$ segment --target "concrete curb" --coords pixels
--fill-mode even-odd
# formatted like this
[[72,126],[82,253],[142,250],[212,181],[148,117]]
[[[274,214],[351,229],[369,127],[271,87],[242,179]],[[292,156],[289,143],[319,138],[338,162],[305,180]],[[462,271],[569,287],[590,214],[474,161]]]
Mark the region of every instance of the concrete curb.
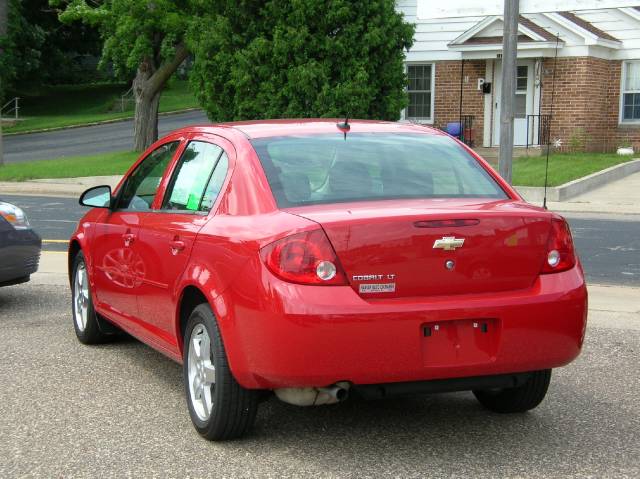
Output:
[[[3,133],[4,138],[5,137],[50,132],[71,129],[117,123],[132,120],[135,116],[130,116],[126,117],[87,123],[70,125],[66,126],[47,128],[30,130],[21,132],[7,133]],[[190,108],[159,113],[158,116],[167,116],[201,110],[201,108],[195,107],[194,108]]]
[[[556,187],[547,187],[547,200],[557,202],[565,201],[569,199],[597,188],[610,182],[622,179],[629,175],[640,171],[640,159],[636,159],[631,161],[617,165],[572,181]],[[544,197],[544,188],[538,187],[515,186],[516,190],[529,202],[542,202]]]
[[96,177],[65,178],[57,179],[42,179],[23,182],[0,182],[0,194],[7,194],[35,196],[78,197],[85,190],[94,186],[108,184],[113,190],[119,182],[122,176],[100,176]]

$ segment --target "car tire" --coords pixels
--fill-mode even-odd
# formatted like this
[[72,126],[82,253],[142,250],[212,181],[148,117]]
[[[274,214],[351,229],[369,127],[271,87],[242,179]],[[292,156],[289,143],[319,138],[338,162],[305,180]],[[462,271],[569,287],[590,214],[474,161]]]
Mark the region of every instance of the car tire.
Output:
[[473,393],[480,403],[486,408],[494,412],[501,413],[520,413],[533,409],[539,405],[545,397],[550,383],[551,375],[551,369],[532,372],[531,376],[525,383],[518,387],[495,390],[474,390]]
[[73,274],[71,283],[72,311],[72,318],[75,332],[78,340],[84,344],[99,344],[108,340],[113,336],[101,328],[101,320],[95,311],[91,293],[88,273],[85,259],[82,252],[78,252],[73,261]]
[[188,408],[195,429],[207,440],[218,441],[239,438],[246,434],[252,427],[255,421],[261,391],[245,389],[236,381],[230,369],[220,331],[215,317],[208,304],[201,304],[194,309],[189,318],[185,329],[183,355],[183,377]]

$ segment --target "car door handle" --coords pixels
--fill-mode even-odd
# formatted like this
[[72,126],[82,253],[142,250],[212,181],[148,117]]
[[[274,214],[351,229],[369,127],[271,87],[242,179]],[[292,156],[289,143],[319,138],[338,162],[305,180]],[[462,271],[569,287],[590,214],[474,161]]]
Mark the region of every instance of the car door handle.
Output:
[[185,249],[185,243],[182,241],[178,240],[174,240],[170,242],[170,245],[171,251],[173,255],[177,255],[177,254]]
[[135,234],[131,233],[126,233],[122,235],[122,237],[124,241],[125,246],[130,246],[134,241],[136,237]]

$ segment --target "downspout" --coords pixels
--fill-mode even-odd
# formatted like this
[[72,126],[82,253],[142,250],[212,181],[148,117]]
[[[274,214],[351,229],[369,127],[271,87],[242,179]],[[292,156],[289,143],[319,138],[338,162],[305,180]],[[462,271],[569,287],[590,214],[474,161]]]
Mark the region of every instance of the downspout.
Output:
[[465,142],[464,133],[464,127],[462,121],[463,96],[464,69],[464,63],[465,61],[463,57],[461,60],[461,68],[460,87],[459,110],[459,115],[460,137],[461,141]]

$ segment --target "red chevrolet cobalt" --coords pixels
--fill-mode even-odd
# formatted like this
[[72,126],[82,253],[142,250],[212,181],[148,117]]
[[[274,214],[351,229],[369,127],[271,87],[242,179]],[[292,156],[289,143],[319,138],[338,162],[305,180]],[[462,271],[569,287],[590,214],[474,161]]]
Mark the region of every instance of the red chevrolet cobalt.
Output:
[[588,295],[568,225],[562,217],[527,203],[470,149],[440,131],[411,124],[362,121],[310,120],[279,120],[184,128],[158,141],[136,162],[113,193],[106,185],[85,191],[80,202],[92,208],[81,221],[70,242],[69,261],[74,329],[81,343],[98,343],[123,330],[182,364],[189,413],[197,431],[208,439],[219,440],[243,436],[253,425],[260,399],[269,391],[285,402],[303,406],[337,403],[352,394],[371,399],[408,394],[470,390],[487,409],[503,413],[528,411],[544,399],[553,369],[567,364],[579,355],[585,331]]

